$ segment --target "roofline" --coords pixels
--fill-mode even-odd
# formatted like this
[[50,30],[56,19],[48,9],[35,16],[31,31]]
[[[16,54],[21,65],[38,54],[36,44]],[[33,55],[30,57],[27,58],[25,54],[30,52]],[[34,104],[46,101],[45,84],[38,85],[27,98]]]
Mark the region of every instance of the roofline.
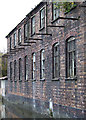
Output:
[[9,33],[5,38],[7,38],[17,29],[18,25],[24,21],[26,19],[28,18],[26,17],[30,17],[33,11],[35,10],[42,5],[43,5],[47,2],[43,2],[41,1],[34,9],[30,11],[22,21],[10,32]]

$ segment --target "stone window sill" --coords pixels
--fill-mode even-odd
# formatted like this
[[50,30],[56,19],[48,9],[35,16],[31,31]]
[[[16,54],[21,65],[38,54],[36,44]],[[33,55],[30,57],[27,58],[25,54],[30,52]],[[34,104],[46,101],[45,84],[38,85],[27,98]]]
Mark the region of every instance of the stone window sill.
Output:
[[32,36],[31,37],[35,35],[35,33],[34,33],[30,35]]
[[32,79],[32,82],[36,81],[36,79]]
[[76,82],[77,78],[78,77],[72,77],[74,78],[65,78],[65,80],[72,80],[70,81],[75,80]]
[[19,82],[22,82],[22,80],[19,80]]
[[61,79],[59,78],[53,78],[52,81],[59,81]]
[[45,81],[45,78],[41,79],[39,80],[41,81]]
[[13,82],[13,80],[10,80],[10,82]]
[[51,21],[51,23],[53,23],[58,20],[60,16],[59,15],[56,19]]
[[25,80],[26,83],[28,80]]
[[17,80],[13,81],[16,82],[17,82]]
[[43,30],[45,27],[43,27],[39,29],[39,31]]

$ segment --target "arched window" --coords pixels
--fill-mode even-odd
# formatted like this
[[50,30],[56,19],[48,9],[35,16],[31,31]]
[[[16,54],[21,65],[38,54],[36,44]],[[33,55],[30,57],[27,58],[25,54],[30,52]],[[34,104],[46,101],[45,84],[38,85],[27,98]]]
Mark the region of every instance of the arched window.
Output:
[[40,73],[41,77],[40,75],[41,79],[44,79],[45,77],[45,59],[44,54],[45,50],[41,50],[41,62],[40,67],[40,71],[41,75]]
[[55,43],[53,47],[53,78],[56,79],[54,78],[59,78],[60,74],[60,54],[59,50],[60,52],[59,47],[59,43]]
[[76,52],[75,39],[76,38],[72,37],[68,39],[67,42],[67,50],[66,48],[67,52],[66,57],[66,61],[67,65],[66,63],[67,67],[67,78],[74,78],[76,75]]

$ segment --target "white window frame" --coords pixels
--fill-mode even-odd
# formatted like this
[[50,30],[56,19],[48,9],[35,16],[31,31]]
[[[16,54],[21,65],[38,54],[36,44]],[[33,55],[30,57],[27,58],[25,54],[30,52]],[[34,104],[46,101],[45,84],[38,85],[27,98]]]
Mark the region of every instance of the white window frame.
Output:
[[41,9],[40,12],[40,27],[41,29],[45,27],[45,7]]
[[35,79],[36,71],[36,54],[34,52],[32,55],[32,79],[36,80]]
[[45,79],[45,51],[44,48],[41,52],[41,79]]
[[31,19],[31,33],[32,35],[35,34],[35,17],[34,15]]

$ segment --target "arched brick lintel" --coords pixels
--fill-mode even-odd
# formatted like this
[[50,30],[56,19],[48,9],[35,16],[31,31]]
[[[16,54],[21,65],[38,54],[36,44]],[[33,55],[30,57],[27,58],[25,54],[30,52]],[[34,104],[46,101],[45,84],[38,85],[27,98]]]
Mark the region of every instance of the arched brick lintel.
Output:
[[64,39],[65,41],[71,37],[76,37],[78,33],[75,31],[69,31],[64,37]]

